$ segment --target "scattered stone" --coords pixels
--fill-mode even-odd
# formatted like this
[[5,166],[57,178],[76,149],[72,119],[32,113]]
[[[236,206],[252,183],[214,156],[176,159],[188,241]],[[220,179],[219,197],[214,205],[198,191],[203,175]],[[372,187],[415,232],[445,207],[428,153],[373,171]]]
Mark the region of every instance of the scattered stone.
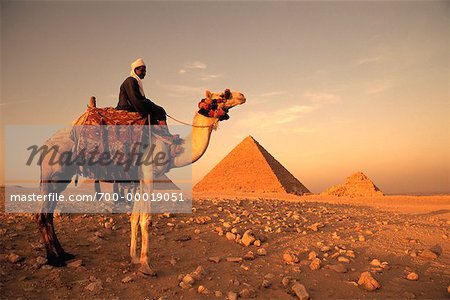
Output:
[[350,260],[348,258],[341,256],[339,256],[338,259],[339,262],[348,263],[350,263]]
[[228,240],[232,241],[236,239],[236,235],[230,232],[227,232],[226,235],[227,240]]
[[268,288],[272,285],[270,281],[266,279],[264,279],[261,285],[263,288]]
[[190,275],[192,274],[188,274],[183,277],[182,282],[186,284],[186,285],[190,285],[191,286],[195,283],[195,279]]
[[285,287],[289,285],[290,283],[290,278],[288,277],[283,277],[281,281],[282,285]]
[[419,279],[419,275],[417,273],[413,272],[409,273],[406,277],[406,279],[407,279],[411,281],[417,281]]
[[99,279],[95,281],[88,284],[85,288],[85,289],[90,291],[91,292],[96,292],[103,289],[102,281]]
[[325,246],[321,247],[320,251],[323,252],[327,252],[331,250],[331,247],[329,246]]
[[255,258],[255,254],[251,251],[247,252],[244,256],[243,259],[248,260],[254,260]]
[[423,251],[419,254],[420,257],[428,259],[436,259],[438,258],[438,254],[429,249],[427,249]]
[[264,248],[261,248],[257,249],[257,255],[262,256],[268,255],[267,254],[267,250]]
[[207,294],[209,293],[208,289],[204,286],[203,285],[199,285],[198,289],[197,290],[198,293],[201,294]]
[[310,264],[309,267],[312,270],[316,270],[320,269],[321,265],[321,262],[319,258],[314,258]]
[[239,297],[244,298],[252,298],[256,297],[256,291],[252,288],[248,287],[250,288],[245,288],[240,291],[239,293]]
[[299,261],[299,260],[298,256],[290,252],[285,252],[283,255],[283,260],[288,264],[298,263]]
[[340,263],[341,264],[331,265],[327,265],[326,268],[327,268],[334,271],[338,273],[344,273],[348,272],[348,270],[344,264]]
[[292,286],[292,290],[298,298],[300,300],[308,300],[310,297],[305,287],[301,284],[297,282]]
[[221,258],[217,256],[212,256],[214,257],[209,257],[208,260],[212,262],[219,263],[221,260]]
[[377,259],[373,259],[370,263],[371,266],[375,267],[379,267],[381,266],[381,262]]
[[250,230],[245,231],[245,232],[242,238],[242,243],[246,246],[250,246],[256,239],[256,238],[253,233],[253,231],[249,229]]
[[17,263],[23,260],[25,258],[20,256],[15,253],[10,253],[7,258],[8,258],[8,260],[12,263]]
[[128,276],[124,277],[121,281],[123,283],[128,283],[133,281],[134,280],[132,276]]
[[367,290],[368,291],[373,291],[377,289],[381,288],[381,286],[372,276],[369,272],[363,272],[360,277],[358,281],[358,285],[363,286],[363,288]]
[[230,293],[229,291],[227,295],[228,299],[229,300],[237,300],[238,294],[234,292],[230,291]]
[[223,297],[223,293],[220,291],[215,291],[214,293],[215,297],[219,298]]
[[40,267],[46,264],[47,264],[48,261],[47,258],[40,256],[39,255],[36,259],[37,268],[38,267]]
[[311,225],[306,228],[309,229],[313,231],[317,232],[319,228],[323,227],[324,226],[319,223],[315,223]]
[[83,261],[81,259],[78,259],[71,261],[67,263],[67,265],[68,267],[77,268],[82,266],[83,265]]
[[242,262],[243,259],[240,257],[228,257],[226,258],[227,262],[234,262],[238,263]]
[[311,260],[315,259],[318,255],[317,254],[315,251],[313,251],[308,254],[308,259]]

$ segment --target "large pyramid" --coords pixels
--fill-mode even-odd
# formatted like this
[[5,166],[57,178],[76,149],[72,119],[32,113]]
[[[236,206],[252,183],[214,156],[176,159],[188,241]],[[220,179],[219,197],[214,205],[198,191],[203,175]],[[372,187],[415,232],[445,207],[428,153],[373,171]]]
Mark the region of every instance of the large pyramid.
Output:
[[382,192],[365,174],[361,172],[357,172],[346,179],[345,183],[338,185],[333,186],[321,194],[327,195],[340,196],[358,197],[371,196],[383,196]]
[[194,187],[194,192],[217,192],[230,193],[234,192],[247,193],[282,193],[303,194],[311,192],[285,168],[269,153],[252,137],[248,136],[238,145],[221,161],[199,182]]

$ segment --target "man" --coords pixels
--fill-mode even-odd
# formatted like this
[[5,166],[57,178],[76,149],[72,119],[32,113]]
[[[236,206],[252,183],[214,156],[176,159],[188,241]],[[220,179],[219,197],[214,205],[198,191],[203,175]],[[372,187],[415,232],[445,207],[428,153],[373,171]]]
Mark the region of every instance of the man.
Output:
[[129,77],[125,79],[125,80],[120,87],[119,97],[119,101],[116,109],[121,110],[126,110],[132,112],[139,112],[144,117],[150,114],[151,125],[167,125],[166,120],[166,113],[164,109],[145,97],[142,81],[146,74],[146,66],[144,62],[140,57],[131,64],[131,72]]

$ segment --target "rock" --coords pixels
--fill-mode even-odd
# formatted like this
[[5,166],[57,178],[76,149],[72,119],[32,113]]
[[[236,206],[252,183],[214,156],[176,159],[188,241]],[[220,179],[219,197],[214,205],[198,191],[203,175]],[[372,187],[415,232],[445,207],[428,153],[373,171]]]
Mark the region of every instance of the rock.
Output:
[[331,247],[329,246],[325,246],[321,247],[320,251],[323,252],[327,252],[331,250]]
[[447,291],[450,296],[450,286],[448,286]]
[[360,277],[358,281],[358,285],[363,286],[363,288],[367,290],[368,291],[373,291],[377,289],[381,288],[381,286],[372,276],[369,272],[363,272]]
[[301,284],[297,282],[292,286],[292,290],[298,298],[300,300],[308,300],[310,297],[305,287]]
[[340,262],[346,263],[350,263],[350,260],[348,258],[341,256],[339,256],[337,260]]
[[248,260],[254,260],[255,258],[255,254],[251,251],[247,252],[244,256],[243,259]]
[[308,259],[311,260],[315,259],[318,255],[317,254],[315,251],[313,251],[308,254]]
[[40,256],[39,255],[36,259],[37,268],[38,267],[40,267],[46,264],[47,264],[48,261],[47,258]]
[[240,291],[239,293],[239,297],[242,298],[252,298],[256,297],[256,291],[252,288],[248,287],[250,288],[245,288]]
[[125,277],[120,281],[123,283],[128,283],[133,281],[133,277],[131,276],[127,276]]
[[77,259],[67,263],[67,265],[68,267],[77,268],[83,265],[83,261],[81,259]]
[[215,297],[219,298],[223,297],[223,293],[220,291],[215,291],[214,293]]
[[246,246],[250,246],[256,239],[256,237],[254,235],[252,230],[246,230],[242,238],[242,244],[244,244]]
[[272,285],[270,281],[266,279],[264,279],[261,285],[263,288],[268,288]]
[[231,224],[228,222],[224,222],[222,225],[224,226],[222,227],[229,228],[231,227]]
[[219,263],[221,260],[221,258],[217,256],[212,256],[214,257],[209,257],[208,260],[212,262]]
[[201,285],[200,284],[197,290],[198,293],[201,294],[207,294],[209,293],[207,288],[205,286]]
[[92,282],[85,287],[85,289],[90,291],[92,292],[96,292],[102,289],[103,289],[102,282],[102,281],[98,279],[99,280],[95,280],[97,281]]
[[419,279],[419,275],[417,273],[413,272],[409,273],[406,277],[406,279],[407,279],[411,281],[417,281]]
[[234,262],[238,263],[242,262],[243,259],[240,257],[228,257],[225,259],[229,262]]
[[321,262],[319,258],[314,258],[311,262],[309,266],[310,269],[312,270],[316,270],[320,269],[321,265]]
[[230,291],[231,292],[228,292],[227,296],[229,300],[237,300],[238,294],[234,292]]
[[319,223],[315,223],[307,227],[309,229],[313,231],[317,232],[320,227],[324,227]]
[[226,235],[227,240],[228,240],[232,241],[236,239],[236,235],[230,232],[227,232]]
[[348,270],[345,265],[341,264],[337,264],[335,265],[327,265],[326,268],[327,268],[334,271],[338,273],[344,273],[348,272]]
[[190,275],[192,274],[188,274],[183,277],[182,281],[184,284],[192,286],[195,282],[195,279]]
[[438,254],[429,249],[427,249],[423,251],[419,254],[420,257],[428,259],[436,259],[438,258]]
[[261,241],[257,239],[257,240],[254,241],[253,244],[258,247],[262,246],[261,245]]
[[283,259],[287,264],[291,264],[299,262],[299,258],[294,254],[290,252],[285,252],[283,255]]
[[375,267],[379,267],[381,266],[381,262],[377,259],[373,259],[370,263],[371,266]]
[[17,263],[23,260],[25,258],[20,256],[15,253],[10,253],[7,257],[10,262],[13,263]]
[[282,285],[285,287],[289,285],[290,283],[290,278],[288,277],[283,277],[281,281]]
[[267,254],[267,252],[265,248],[261,248],[257,249],[257,255],[262,256],[268,255]]

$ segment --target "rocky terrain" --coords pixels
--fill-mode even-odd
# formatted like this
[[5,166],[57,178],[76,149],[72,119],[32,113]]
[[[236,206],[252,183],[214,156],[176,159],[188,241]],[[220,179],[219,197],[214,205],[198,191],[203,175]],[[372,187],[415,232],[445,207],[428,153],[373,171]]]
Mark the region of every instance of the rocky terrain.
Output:
[[0,299],[69,298],[129,299],[228,299],[247,298],[270,299],[386,299],[444,299],[449,297],[450,273],[449,206],[450,196],[436,197],[433,212],[403,212],[397,209],[389,210],[361,204],[338,203],[322,198],[298,197],[294,199],[236,199],[199,197],[194,200],[193,214],[163,214],[154,216],[152,228],[153,240],[150,246],[153,264],[158,273],[157,277],[147,277],[137,272],[138,266],[128,263],[129,218],[126,214],[90,215],[61,215],[54,220],[60,239],[67,250],[77,256],[67,267],[54,268],[47,265],[37,228],[30,214],[0,214]]

